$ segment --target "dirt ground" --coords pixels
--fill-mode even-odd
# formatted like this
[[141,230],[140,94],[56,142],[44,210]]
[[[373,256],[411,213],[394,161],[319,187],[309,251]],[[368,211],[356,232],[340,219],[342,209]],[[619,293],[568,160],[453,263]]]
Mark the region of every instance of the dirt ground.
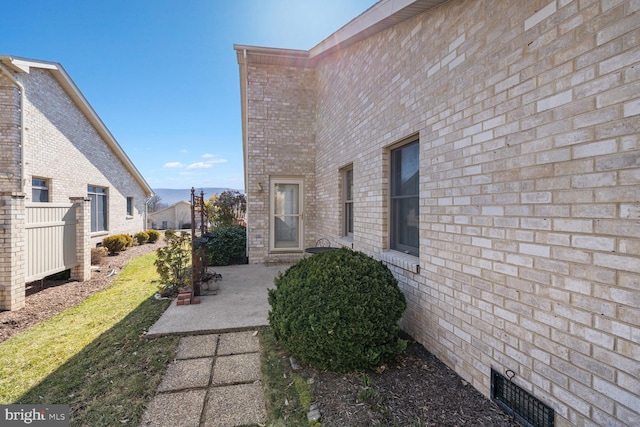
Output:
[[[481,426],[512,427],[518,425],[506,414],[408,336],[403,337],[409,340],[408,350],[376,372],[341,374],[304,367],[304,375],[311,379],[314,401],[320,409],[322,425],[327,427],[402,426]],[[92,278],[84,282],[64,280],[28,283],[26,291],[26,306],[18,311],[0,311],[0,342],[80,302],[87,297],[109,286],[127,262],[132,258],[149,253],[165,244],[162,238],[157,243],[131,247],[115,256],[104,256],[97,265],[92,266]]]
[[305,368],[303,374],[312,380],[313,397],[321,413],[322,427],[399,426],[444,426],[511,427],[520,425],[514,421],[492,401],[486,398],[419,344],[405,334],[404,339],[409,339],[407,350],[393,361],[375,372],[342,374]]
[[152,252],[166,243],[161,237],[157,242],[128,248],[116,256],[104,256],[97,265],[92,266],[92,274],[91,279],[83,282],[69,280],[39,281],[26,284],[26,304],[24,308],[14,311],[0,311],[0,343],[24,330],[49,318],[69,307],[77,304],[90,295],[106,288],[116,279],[118,273],[130,259]]

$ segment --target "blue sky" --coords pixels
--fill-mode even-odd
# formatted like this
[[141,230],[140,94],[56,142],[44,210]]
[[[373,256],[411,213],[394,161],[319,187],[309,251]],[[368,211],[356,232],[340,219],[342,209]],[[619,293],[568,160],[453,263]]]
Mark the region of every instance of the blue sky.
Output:
[[239,71],[233,44],[299,49],[309,49],[373,5],[377,0],[31,0],[27,1],[1,1],[0,54],[61,63],[152,188],[222,187],[243,189],[242,141],[241,133]]

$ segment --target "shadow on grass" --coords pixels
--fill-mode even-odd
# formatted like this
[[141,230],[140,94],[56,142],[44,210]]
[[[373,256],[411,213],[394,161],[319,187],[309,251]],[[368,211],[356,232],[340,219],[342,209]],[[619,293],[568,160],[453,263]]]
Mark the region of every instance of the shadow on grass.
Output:
[[144,334],[168,307],[169,301],[159,301],[151,297],[145,300],[120,321],[93,341],[43,380],[17,399],[16,403],[43,404],[70,404],[70,426],[92,426],[139,425],[146,404],[152,398],[169,362],[173,359],[178,341],[178,337],[164,337],[152,340],[145,338]]

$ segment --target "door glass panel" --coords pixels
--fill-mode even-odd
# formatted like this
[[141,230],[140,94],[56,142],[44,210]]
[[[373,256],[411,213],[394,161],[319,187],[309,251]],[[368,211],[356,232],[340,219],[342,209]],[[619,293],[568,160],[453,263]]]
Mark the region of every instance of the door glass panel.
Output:
[[278,249],[295,248],[300,248],[300,211],[299,194],[300,188],[299,184],[287,183],[276,183],[274,186],[274,248]]

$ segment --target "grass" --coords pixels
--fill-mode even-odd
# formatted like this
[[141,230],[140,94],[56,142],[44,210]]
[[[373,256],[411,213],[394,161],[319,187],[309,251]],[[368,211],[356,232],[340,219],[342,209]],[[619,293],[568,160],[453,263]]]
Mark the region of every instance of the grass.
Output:
[[139,425],[146,402],[153,396],[168,364],[172,359],[178,342],[177,337],[168,337],[151,340],[144,338],[143,334],[166,309],[168,302],[155,300],[153,296],[158,290],[158,278],[154,265],[155,253],[130,260],[111,287],[89,297],[81,303],[0,344],[0,404],[16,403],[45,404],[69,404],[71,409],[71,426],[84,426]]
[[267,425],[273,427],[312,425],[307,420],[307,415],[312,399],[311,391],[308,383],[303,377],[292,370],[287,356],[276,340],[270,328],[261,329],[260,336],[262,347],[261,361],[263,385],[265,389],[265,398],[267,406]]

